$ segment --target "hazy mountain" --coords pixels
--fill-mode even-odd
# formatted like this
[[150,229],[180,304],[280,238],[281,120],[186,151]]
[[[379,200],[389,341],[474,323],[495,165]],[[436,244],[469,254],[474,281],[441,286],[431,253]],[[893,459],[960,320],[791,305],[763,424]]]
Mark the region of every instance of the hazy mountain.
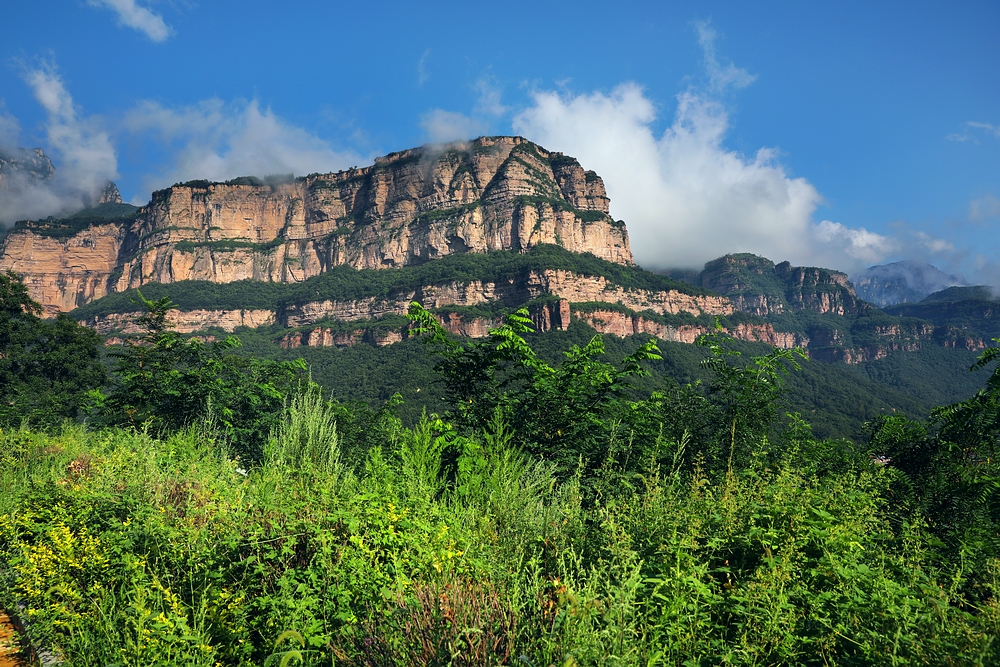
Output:
[[24,181],[43,181],[51,178],[55,170],[51,161],[40,148],[31,149],[17,148],[2,148],[0,152],[0,191],[6,191],[22,186]]
[[947,274],[927,263],[911,260],[907,260],[890,264],[873,266],[853,277],[852,281],[859,297],[869,302],[882,307],[903,303],[919,302],[930,294],[955,286],[966,286],[970,285],[963,277]]

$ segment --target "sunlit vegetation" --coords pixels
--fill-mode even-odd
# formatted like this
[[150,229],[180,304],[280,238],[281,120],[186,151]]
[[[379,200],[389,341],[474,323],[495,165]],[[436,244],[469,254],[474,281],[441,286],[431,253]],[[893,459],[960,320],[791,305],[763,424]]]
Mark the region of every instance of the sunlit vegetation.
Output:
[[[410,397],[395,396],[374,408],[333,399],[299,364],[240,357],[235,339],[206,344],[180,337],[166,326],[167,300],[142,299],[144,335],[115,352],[108,380],[94,378],[63,390],[79,407],[66,421],[2,417],[0,451],[0,605],[27,620],[26,640],[73,665],[821,665],[997,664],[1000,659],[1000,470],[996,449],[1000,432],[1000,347],[979,354],[979,392],[917,420],[886,414],[872,419],[859,439],[822,438],[783,402],[796,379],[813,367],[793,351],[741,346],[717,332],[686,348],[704,382],[648,384],[669,360],[653,339],[628,341],[629,349],[608,349],[600,336],[585,337],[555,353],[539,352],[526,310],[515,312],[478,342],[453,339],[417,304],[409,312],[415,335],[408,349],[425,357],[437,380],[438,408],[407,424],[398,415]],[[9,275],[3,294],[6,332],[40,325],[21,286]],[[79,364],[81,346],[97,344],[80,333],[63,365]],[[33,378],[3,375],[4,396]],[[18,347],[24,359],[51,354],[49,347]],[[585,328],[551,339],[567,343]]]

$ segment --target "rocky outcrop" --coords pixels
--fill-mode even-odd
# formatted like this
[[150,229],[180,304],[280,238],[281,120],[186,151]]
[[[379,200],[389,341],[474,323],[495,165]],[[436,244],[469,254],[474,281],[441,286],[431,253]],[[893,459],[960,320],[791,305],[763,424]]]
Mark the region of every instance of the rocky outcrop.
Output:
[[[374,269],[413,265],[454,253],[506,250],[524,251],[539,244],[558,244],[574,252],[588,252],[615,263],[633,263],[625,225],[610,218],[604,183],[595,173],[585,171],[575,159],[548,151],[520,137],[484,137],[469,143],[441,149],[426,146],[378,158],[373,166],[275,183],[246,178],[224,184],[193,181],[154,193],[151,202],[132,219],[89,228],[62,240],[38,224],[13,230],[4,245],[0,269],[11,268],[24,275],[34,297],[51,313],[68,310],[102,295],[154,282],[169,283],[183,280],[234,281],[246,279],[282,282],[298,282],[340,265]],[[60,249],[88,247],[85,260],[59,258]],[[97,233],[116,242],[97,246],[92,243]]]
[[822,314],[853,315],[871,311],[871,306],[858,298],[856,292],[845,273],[814,267],[794,267],[788,262],[783,262],[775,266],[775,273],[786,285],[785,298],[792,310],[808,310]]
[[71,310],[108,294],[109,277],[116,271],[118,258],[126,232],[120,224],[94,225],[68,238],[45,236],[29,230],[14,230],[4,240],[3,254],[0,258],[0,270],[12,270],[21,275],[33,299],[42,304],[45,314],[51,316]]
[[0,149],[0,192],[18,188],[31,181],[43,181],[53,177],[55,169],[51,161],[40,148],[31,149],[15,148]]
[[836,347],[824,347],[811,350],[810,356],[818,360],[831,363],[840,362],[848,364],[857,364],[886,358],[890,353],[899,351],[906,352],[914,352],[921,349],[921,344],[914,342],[908,343],[889,343],[882,345],[875,345],[850,348]]
[[[672,326],[644,317],[640,314],[611,310],[598,309],[584,311],[577,309],[572,313],[601,333],[624,337],[641,333],[648,334],[665,341],[694,343],[699,336],[709,333],[714,329],[710,327],[694,325]],[[775,331],[771,324],[750,324],[742,323],[723,331],[737,339],[753,342],[763,342],[782,349],[808,346],[809,339],[794,333]]]
[[[193,310],[189,311],[171,310],[168,314],[167,320],[177,332],[186,334],[216,328],[231,332],[240,327],[255,328],[275,324],[275,312],[270,310]],[[80,322],[104,336],[115,334],[133,335],[142,331],[136,324],[141,312],[109,314],[88,319]]]
[[746,253],[725,256],[707,263],[700,277],[701,285],[729,297],[735,309],[762,317],[796,311],[809,311],[842,315],[855,315],[870,311],[872,307],[859,298],[845,273],[814,267],[794,267],[788,262],[776,264],[765,258]]
[[551,295],[570,302],[595,302],[614,303],[634,310],[650,310],[662,315],[686,312],[693,314],[726,315],[733,311],[727,299],[714,296],[692,296],[675,290],[665,291],[631,290],[614,285],[602,277],[586,276],[563,270],[528,271],[524,276],[504,282],[471,281],[466,283],[451,282],[397,293],[387,300],[368,297],[347,301],[323,300],[289,306],[279,319],[289,327],[300,327],[325,319],[348,321],[374,319],[392,314],[405,314],[411,301],[418,301],[428,308],[459,306],[471,307],[499,301],[513,305],[521,304],[546,295]]
[[98,197],[96,204],[98,205],[105,204],[121,204],[123,201],[119,190],[117,186],[114,182],[109,181]]
[[341,348],[352,347],[360,343],[364,343],[377,347],[384,347],[402,341],[404,337],[404,332],[395,330],[357,329],[344,331],[326,327],[317,327],[310,330],[290,333],[282,337],[279,342],[280,346],[286,349],[294,349],[302,346],[315,347],[336,347]]

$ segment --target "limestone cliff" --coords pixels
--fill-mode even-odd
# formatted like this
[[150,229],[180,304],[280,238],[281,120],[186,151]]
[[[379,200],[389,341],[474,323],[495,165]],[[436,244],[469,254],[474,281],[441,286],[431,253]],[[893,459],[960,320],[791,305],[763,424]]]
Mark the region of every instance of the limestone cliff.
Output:
[[89,226],[68,237],[38,224],[16,228],[4,242],[0,269],[12,269],[24,275],[33,297],[51,314],[72,309],[102,295],[154,282],[167,283],[183,280],[298,282],[340,265],[377,269],[417,264],[454,253],[528,249],[539,244],[558,244],[574,252],[588,252],[615,263],[632,264],[626,227],[609,216],[609,202],[602,179],[593,172],[585,171],[575,159],[548,151],[520,137],[484,137],[460,146],[416,148],[379,158],[370,167],[329,174],[316,174],[282,182],[243,178],[225,184],[193,181],[154,193],[151,202],[130,219]]
[[[393,315],[404,315],[414,300],[428,308],[471,307],[500,303],[511,309],[545,296],[555,296],[567,302],[602,302],[639,310],[648,310],[658,314],[725,315],[733,311],[727,300],[716,296],[694,296],[673,290],[659,291],[623,288],[609,283],[605,278],[583,275],[563,270],[531,270],[503,281],[450,281],[397,291],[381,298],[371,296],[339,300],[329,299],[289,303],[276,310],[247,309],[171,311],[171,319],[179,332],[188,333],[215,326],[230,331],[240,326],[256,327],[273,324],[289,328],[304,328],[325,321],[354,322],[369,321]],[[133,332],[131,323],[139,316],[137,311],[86,318],[82,322],[104,335]],[[535,323],[541,331],[568,327],[570,315],[567,311],[550,311]]]

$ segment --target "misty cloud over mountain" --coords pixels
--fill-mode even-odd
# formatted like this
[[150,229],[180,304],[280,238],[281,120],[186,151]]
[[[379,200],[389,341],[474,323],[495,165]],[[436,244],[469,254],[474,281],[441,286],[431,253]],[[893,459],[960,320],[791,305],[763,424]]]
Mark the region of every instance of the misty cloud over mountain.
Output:
[[970,284],[964,277],[948,274],[925,262],[908,260],[882,265],[872,266],[852,277],[858,295],[865,300],[881,307],[904,303],[912,303],[920,301],[932,293],[954,286],[966,286]]

